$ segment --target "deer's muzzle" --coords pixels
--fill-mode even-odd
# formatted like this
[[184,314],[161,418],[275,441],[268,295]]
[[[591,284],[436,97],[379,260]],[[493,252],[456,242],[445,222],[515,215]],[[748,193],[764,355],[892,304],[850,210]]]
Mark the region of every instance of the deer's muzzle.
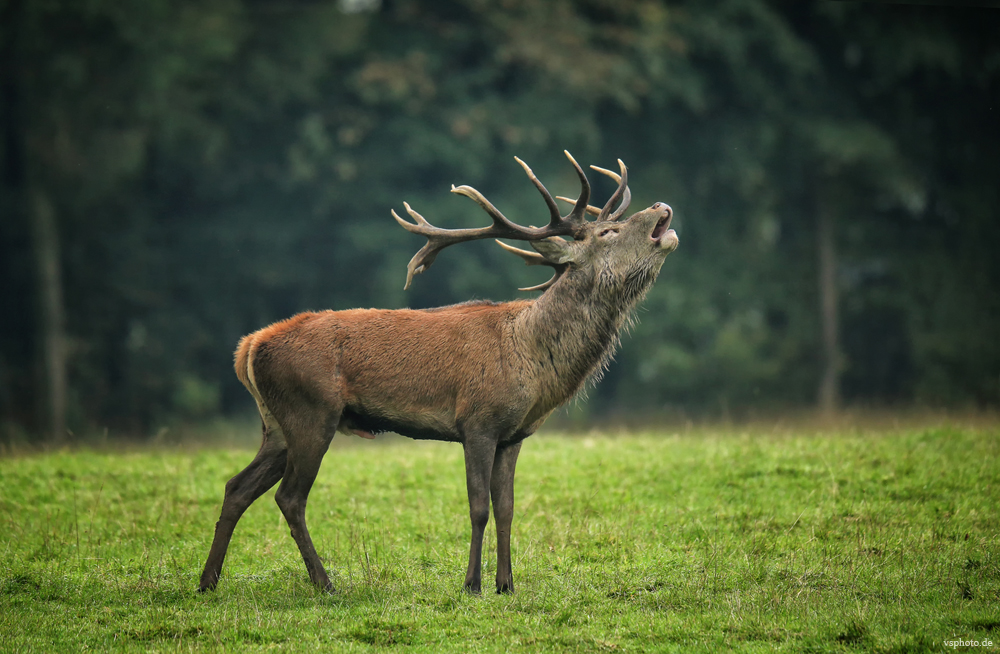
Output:
[[654,227],[650,236],[658,248],[671,252],[678,246],[679,240],[674,230],[669,228],[673,214],[672,210],[668,205],[661,203],[657,203],[652,207],[655,209],[662,209],[662,214]]

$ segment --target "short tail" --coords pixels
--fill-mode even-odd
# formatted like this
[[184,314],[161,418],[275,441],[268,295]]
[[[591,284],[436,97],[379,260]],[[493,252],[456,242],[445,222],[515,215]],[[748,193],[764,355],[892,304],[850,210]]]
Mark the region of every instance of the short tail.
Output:
[[247,389],[257,403],[262,419],[266,416],[268,410],[256,385],[253,368],[253,356],[259,331],[242,337],[234,354],[234,367],[237,377]]
[[250,361],[250,351],[254,338],[255,334],[250,334],[241,339],[234,354],[234,366],[236,375],[244,386],[249,390],[252,395],[257,396],[256,390],[250,379],[249,363]]

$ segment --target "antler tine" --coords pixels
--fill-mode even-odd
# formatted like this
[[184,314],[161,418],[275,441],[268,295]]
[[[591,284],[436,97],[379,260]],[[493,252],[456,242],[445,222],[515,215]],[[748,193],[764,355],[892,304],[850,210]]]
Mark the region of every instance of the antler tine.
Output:
[[526,163],[519,158],[515,156],[514,159],[524,170],[529,178],[539,191],[543,198],[550,212],[550,226],[555,226],[561,223],[562,219],[557,206],[552,196]]
[[524,260],[528,266],[537,265],[546,265],[554,267],[561,265],[549,261],[544,257],[538,253],[517,248],[509,245],[495,238],[495,242],[505,250],[518,256]]
[[468,197],[473,200],[490,215],[494,222],[495,226],[507,228],[513,230],[523,229],[509,220],[488,200],[476,189],[466,185],[456,187],[452,185],[451,192]]
[[631,193],[628,187],[628,176],[627,168],[623,162],[619,159],[618,161],[621,172],[621,176],[619,192],[623,186],[624,190],[622,193],[621,202],[618,209],[609,216],[609,221],[617,221],[626,213],[631,201]]
[[[600,214],[601,209],[592,205],[588,204],[586,208],[586,213],[590,215],[597,216]],[[577,200],[563,196],[556,196],[556,199],[567,203],[575,205]]]
[[[621,175],[609,170],[594,166],[589,166],[594,170],[610,177],[619,183],[618,188],[605,205],[598,216],[596,222],[610,221],[613,222],[621,218],[629,206],[631,199],[631,194],[627,184],[627,168],[620,158],[618,162],[621,171]],[[620,198],[621,204],[618,209],[612,215],[611,210]]]
[[557,273],[551,278],[546,282],[535,286],[518,288],[518,290],[523,292],[542,291],[546,290],[556,283],[561,275],[561,273]]
[[447,246],[460,241],[488,237],[483,232],[491,229],[490,227],[456,230],[441,230],[432,226],[422,215],[412,209],[408,203],[404,202],[404,206],[408,214],[415,220],[416,224],[411,223],[403,219],[392,209],[391,214],[400,225],[409,232],[427,236],[428,242],[412,257],[407,266],[407,276],[404,290],[408,290],[414,275],[421,273],[432,264],[440,250]]
[[585,216],[591,192],[591,187],[588,179],[585,173],[567,149],[563,151],[565,155],[573,166],[579,177],[581,184],[581,193],[575,204],[573,210],[563,219],[578,224],[585,222]]
[[551,267],[556,271],[552,278],[542,284],[530,287],[519,288],[518,291],[534,291],[539,290],[544,291],[555,283],[567,269],[568,265],[555,263],[547,259],[538,253],[524,250],[508,245],[499,240],[495,242],[505,250],[518,256],[524,260],[528,266],[537,265],[543,265]]
[[631,194],[629,189],[626,185],[620,206],[608,219],[613,222],[620,220],[627,210],[631,201]]

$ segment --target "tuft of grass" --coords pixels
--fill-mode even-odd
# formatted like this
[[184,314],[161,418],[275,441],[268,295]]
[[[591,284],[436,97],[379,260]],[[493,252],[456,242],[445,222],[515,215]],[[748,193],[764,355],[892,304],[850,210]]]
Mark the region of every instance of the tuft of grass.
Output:
[[[461,591],[469,534],[461,447],[380,437],[375,443],[334,442],[310,496],[308,519],[313,539],[338,590],[330,595],[313,588],[270,492],[251,507],[237,528],[217,592],[195,593],[221,503],[225,481],[248,464],[254,452],[238,449],[79,449],[0,458],[0,651],[118,650],[123,651],[221,650],[626,652],[663,651],[912,652],[945,649],[949,639],[1000,642],[1000,429],[989,426],[927,428],[768,432],[727,429],[634,435],[534,436],[525,443],[518,466],[513,544],[516,594],[471,596]],[[493,587],[495,536],[488,530],[484,552],[484,590]]]

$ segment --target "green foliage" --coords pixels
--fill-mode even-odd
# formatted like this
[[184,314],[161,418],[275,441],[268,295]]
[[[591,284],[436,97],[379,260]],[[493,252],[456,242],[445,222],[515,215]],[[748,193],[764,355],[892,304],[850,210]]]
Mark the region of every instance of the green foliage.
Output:
[[[675,209],[682,246],[670,259],[606,381],[592,393],[593,410],[716,413],[812,403],[819,374],[814,215],[820,197],[837,215],[846,397],[859,403],[922,402],[993,407],[1000,399],[1000,317],[997,208],[997,122],[988,102],[1000,85],[995,12],[861,3],[602,1],[597,0],[392,2],[374,10],[347,12],[339,2],[51,2],[7,0],[3,11],[15,18],[0,36],[4,81],[21,89],[22,120],[3,112],[4,127],[23,126],[26,184],[52,198],[60,225],[67,301],[73,429],[150,433],[177,416],[245,411],[249,404],[228,366],[237,337],[303,309],[430,306],[475,298],[510,299],[541,276],[487,243],[451,249],[405,295],[401,290],[406,260],[421,245],[388,217],[404,200],[442,226],[483,224],[478,208],[447,193],[450,183],[475,185],[514,220],[537,224],[545,208],[511,157],[522,156],[556,194],[576,195],[576,180],[559,152],[568,148],[583,162],[609,166],[619,156],[629,164],[636,207],[667,200]],[[0,326],[0,407],[8,433],[32,426],[38,349],[27,224],[5,220],[0,226],[5,321]],[[4,141],[4,215],[17,216],[12,151]],[[196,399],[184,380],[201,380],[207,398]]]
[[219,406],[219,390],[217,385],[211,384],[189,375],[185,375],[179,379],[173,395],[173,403],[176,410],[182,417],[196,419],[209,417],[217,413]]
[[[251,450],[65,451],[0,459],[0,552],[0,649],[9,650],[381,650],[403,646],[419,651],[928,651],[952,639],[996,639],[1000,578],[997,458],[1000,435],[995,428],[944,427],[901,430],[696,432],[576,437],[543,435],[527,440],[519,464],[514,532],[515,595],[471,597],[461,591],[469,531],[460,446],[388,439],[335,441],[309,499],[310,530],[338,590],[329,596],[312,588],[270,492],[246,513],[235,535],[217,592],[195,593],[226,482],[254,456]],[[484,579],[493,576],[495,538],[487,529]]]

